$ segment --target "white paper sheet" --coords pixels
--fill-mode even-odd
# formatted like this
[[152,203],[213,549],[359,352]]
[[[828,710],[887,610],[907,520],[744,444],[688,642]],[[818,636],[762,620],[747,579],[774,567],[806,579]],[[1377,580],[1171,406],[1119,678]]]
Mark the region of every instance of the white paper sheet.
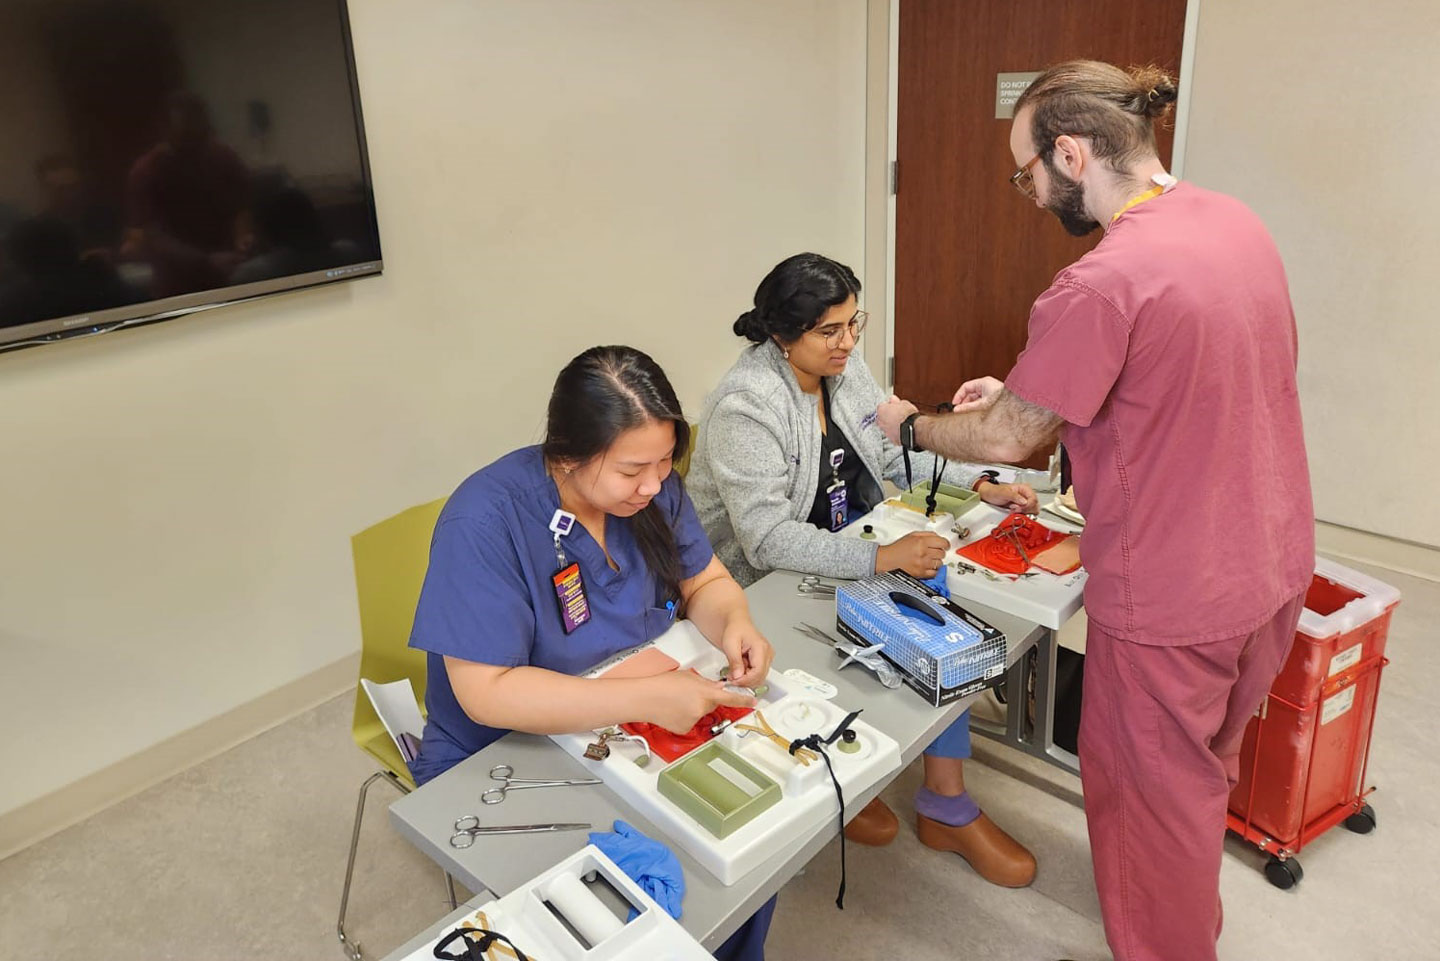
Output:
[[408,734],[417,742],[422,738],[424,724],[412,685],[408,678],[382,684],[362,678],[361,684],[387,731],[395,742],[402,757],[409,759],[412,752],[402,741],[402,735]]

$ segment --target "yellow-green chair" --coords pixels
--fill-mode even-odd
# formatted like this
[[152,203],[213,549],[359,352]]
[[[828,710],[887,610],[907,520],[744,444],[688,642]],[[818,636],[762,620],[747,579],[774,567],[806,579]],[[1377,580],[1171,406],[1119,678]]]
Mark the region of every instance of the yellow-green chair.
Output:
[[[429,548],[434,527],[445,500],[441,499],[403,511],[351,537],[362,635],[361,677],[381,684],[408,677],[422,705],[426,686],[426,653],[407,647],[419,595],[428,564]],[[357,682],[352,727],[353,741],[382,767],[363,782],[358,799],[337,928],[342,948],[354,961],[362,961],[361,946],[346,935],[344,924],[367,793],[374,781],[384,779],[404,794],[415,788],[412,775],[361,686]],[[452,909],[456,904],[453,878],[445,875]]]
[[687,476],[690,462],[697,440],[699,425],[691,422],[690,426],[689,443],[686,449],[673,465],[673,469],[679,474],[682,479]]

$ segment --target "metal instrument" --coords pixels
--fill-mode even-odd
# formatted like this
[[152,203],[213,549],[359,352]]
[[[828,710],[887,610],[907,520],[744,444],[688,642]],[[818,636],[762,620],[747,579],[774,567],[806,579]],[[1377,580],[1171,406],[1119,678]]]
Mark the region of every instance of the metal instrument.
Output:
[[477,836],[535,833],[548,833],[566,831],[590,830],[593,826],[589,823],[552,823],[542,824],[481,826],[477,815],[469,815],[456,819],[454,826],[455,833],[450,838],[451,847],[462,849],[472,846]]
[[802,577],[797,587],[797,595],[820,599],[835,598],[837,585],[822,581],[815,575],[807,575]]
[[595,731],[598,740],[586,746],[584,757],[591,760],[604,761],[610,756],[612,743],[637,743],[640,747],[640,754],[633,761],[639,767],[646,767],[650,760],[651,752],[648,742],[643,736],[627,732],[615,725]]
[[543,779],[513,777],[514,769],[510,764],[500,764],[493,767],[489,773],[490,779],[501,782],[499,786],[490,788],[481,794],[481,802],[488,805],[502,803],[509,791],[536,788],[593,785],[603,783],[597,778]]
[[903,685],[903,679],[894,665],[883,659],[880,653],[884,646],[884,643],[867,646],[863,646],[843,638],[836,638],[819,628],[807,623],[803,623],[796,627],[797,631],[830,647],[845,657],[839,666],[842,669],[851,663],[857,663],[873,672],[884,686],[889,689],[896,689]]
[[1007,518],[995,527],[992,532],[992,536],[1009,541],[1016,550],[1028,569],[1029,566],[1033,565],[1033,561],[1026,550],[1020,534],[1022,524]]
[[953,563],[956,573],[960,575],[977,573],[984,576],[988,580],[993,581],[1010,580],[1010,576],[1002,577],[986,568],[973,565],[957,558]]

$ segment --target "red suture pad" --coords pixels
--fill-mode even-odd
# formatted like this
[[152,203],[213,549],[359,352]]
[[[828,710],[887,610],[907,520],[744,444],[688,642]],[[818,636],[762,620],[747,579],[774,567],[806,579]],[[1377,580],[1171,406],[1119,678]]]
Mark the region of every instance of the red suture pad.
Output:
[[626,732],[644,737],[652,752],[668,763],[672,762],[712,739],[711,728],[725,720],[736,722],[753,712],[752,708],[722,706],[702,717],[690,731],[682,735],[675,734],[661,727],[645,722],[624,723],[620,726]]
[[1036,556],[1068,536],[1050,529],[1023,514],[1014,513],[1002,520],[987,536],[958,550],[959,554],[995,572],[1018,575],[1025,572],[1030,567],[1019,549],[1022,545],[1025,553],[1033,561]]

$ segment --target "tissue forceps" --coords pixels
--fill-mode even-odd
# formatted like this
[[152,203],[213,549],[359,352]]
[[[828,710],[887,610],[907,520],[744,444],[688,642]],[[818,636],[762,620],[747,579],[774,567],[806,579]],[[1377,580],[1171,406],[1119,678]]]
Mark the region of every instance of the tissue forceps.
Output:
[[449,842],[452,847],[462,849],[472,846],[477,836],[586,830],[590,830],[592,825],[588,823],[557,823],[522,825],[481,826],[477,815],[466,815],[457,819],[454,824],[454,832]]
[[489,775],[491,779],[500,782],[499,786],[490,788],[481,794],[481,802],[488,805],[502,803],[509,791],[538,788],[601,784],[601,780],[597,778],[573,778],[569,779],[537,778],[514,778],[514,768],[508,764],[500,764],[491,768]]

